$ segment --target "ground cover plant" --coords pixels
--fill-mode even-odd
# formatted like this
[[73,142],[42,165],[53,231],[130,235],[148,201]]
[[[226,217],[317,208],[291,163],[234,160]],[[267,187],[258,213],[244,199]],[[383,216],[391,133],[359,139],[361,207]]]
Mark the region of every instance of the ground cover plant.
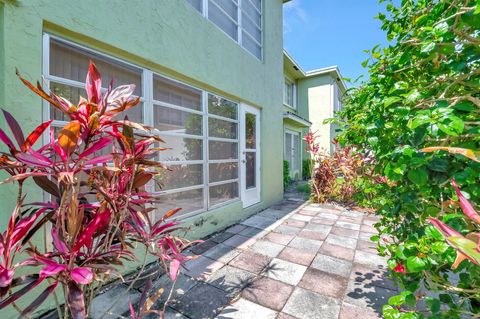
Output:
[[[122,117],[122,113],[138,104],[140,100],[132,96],[134,85],[125,85],[113,88],[113,82],[103,90],[101,75],[91,62],[85,85],[87,97],[74,104],[59,96],[45,92],[38,82],[36,86],[19,76],[20,80],[32,91],[40,96],[68,118],[69,122],[59,131],[50,128],[51,121],[40,124],[33,132],[25,136],[20,125],[8,111],[2,111],[10,132],[0,130],[0,139],[8,151],[1,153],[0,168],[11,176],[2,183],[17,183],[18,195],[16,206],[10,217],[7,229],[0,236],[0,310],[12,304],[23,318],[28,317],[48,298],[55,298],[59,317],[80,319],[86,317],[95,292],[112,279],[121,277],[121,267],[125,261],[139,261],[135,254],[137,245],[146,254],[155,255],[174,281],[182,262],[189,259],[181,253],[190,244],[172,233],[179,227],[178,222],[170,220],[180,209],[161,213],[157,208],[158,198],[156,194],[148,191],[148,185],[159,172],[165,169],[157,160],[160,140],[150,128]],[[24,183],[29,179],[50,196],[50,201],[25,203]],[[149,311],[156,295],[151,298],[143,297],[139,308],[132,306],[132,317],[139,318]],[[46,287],[36,294],[32,303],[22,309],[15,303],[38,287]],[[50,142],[38,148],[34,145],[44,133],[49,134]],[[45,245],[37,244],[44,229],[47,233]],[[61,299],[66,301],[65,308],[60,306]]]
[[386,1],[387,13],[378,15],[390,44],[384,48],[377,46],[367,52],[371,57],[363,63],[369,70],[369,80],[349,92],[344,109],[340,114],[342,133],[338,139],[343,146],[355,146],[365,152],[372,152],[376,159],[375,172],[385,176],[383,186],[390,185],[377,195],[383,197],[383,204],[377,207],[381,220],[376,226],[381,234],[372,238],[379,243],[379,253],[389,257],[388,265],[401,286],[402,292],[391,298],[383,310],[384,318],[480,318],[480,269],[478,265],[478,238],[479,226],[474,204],[480,202],[479,114],[480,106],[480,2],[470,0],[402,0],[398,7],[391,1]]

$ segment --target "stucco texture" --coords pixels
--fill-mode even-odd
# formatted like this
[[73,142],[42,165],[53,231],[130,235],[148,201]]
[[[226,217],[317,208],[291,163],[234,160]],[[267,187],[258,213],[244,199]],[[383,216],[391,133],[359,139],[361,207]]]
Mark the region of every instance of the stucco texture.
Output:
[[[86,0],[81,1],[65,0],[19,0],[0,3],[0,107],[7,109],[19,120],[25,131],[30,131],[42,121],[42,101],[22,85],[15,75],[15,68],[19,69],[22,75],[33,81],[41,79],[42,71],[42,34],[46,32],[86,46],[160,73],[167,75],[238,101],[248,103],[261,109],[261,182],[261,203],[244,210],[240,201],[199,215],[185,222],[193,228],[187,237],[198,238],[225,227],[281,199],[283,195],[282,177],[283,141],[282,99],[283,79],[283,61],[282,0],[263,1],[264,10],[264,60],[260,61],[241,47],[191,7],[183,0],[156,1],[152,0],[125,1],[121,0],[104,1]],[[0,228],[4,229],[16,197],[16,188],[0,185],[0,196],[3,212],[0,218]],[[42,194],[31,187],[27,187],[28,196],[26,201],[41,199]],[[17,318],[11,308],[2,312],[2,318]],[[4,130],[5,124],[2,117],[0,125]]]

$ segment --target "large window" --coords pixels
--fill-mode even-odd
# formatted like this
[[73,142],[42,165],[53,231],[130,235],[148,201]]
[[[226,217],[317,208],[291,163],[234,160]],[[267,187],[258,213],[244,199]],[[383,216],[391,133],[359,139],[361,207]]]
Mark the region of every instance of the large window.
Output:
[[[159,135],[165,142],[163,146],[169,149],[159,153],[159,160],[169,166],[172,171],[164,171],[152,187],[161,195],[160,214],[174,207],[182,207],[182,215],[190,215],[239,198],[239,177],[238,104],[225,98],[168,78],[153,72],[58,39],[49,35],[45,35],[44,76],[52,91],[76,103],[80,95],[85,96],[84,83],[90,60],[94,61],[102,74],[103,85],[107,85],[114,78],[116,85],[134,83],[136,87],[135,94],[141,97],[142,104],[126,112],[131,120],[142,122],[158,129]],[[47,119],[54,119],[53,126],[60,127],[66,124],[65,118],[52,107],[46,104],[44,114]]]
[[296,108],[296,87],[294,82],[287,78],[285,78],[284,85],[284,104],[285,104],[293,108]]
[[262,0],[187,0],[195,9],[201,13],[230,37],[259,59],[262,59],[262,49],[263,45],[262,32]]

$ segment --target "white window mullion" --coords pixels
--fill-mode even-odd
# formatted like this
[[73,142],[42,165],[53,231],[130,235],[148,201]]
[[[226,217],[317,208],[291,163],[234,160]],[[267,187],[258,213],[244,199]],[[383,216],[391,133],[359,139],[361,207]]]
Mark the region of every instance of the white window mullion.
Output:
[[144,123],[149,126],[154,127],[153,118],[153,102],[152,104],[153,98],[153,72],[147,69],[143,69],[142,78],[142,93],[144,97],[143,108],[143,113]]
[[206,91],[202,91],[202,99],[203,121],[203,163],[204,181],[204,209],[208,209],[210,204],[209,183],[209,160],[208,125],[208,94]]

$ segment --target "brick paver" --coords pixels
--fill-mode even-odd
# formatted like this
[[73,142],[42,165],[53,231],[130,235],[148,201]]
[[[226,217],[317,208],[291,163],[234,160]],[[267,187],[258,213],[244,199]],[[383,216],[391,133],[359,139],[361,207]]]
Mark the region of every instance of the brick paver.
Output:
[[[394,283],[388,279],[385,259],[376,254],[375,246],[369,238],[377,233],[373,226],[379,219],[374,216],[367,216],[362,213],[332,206],[304,203],[290,196],[280,204],[275,205],[208,239],[190,250],[190,254],[202,254],[197,258],[186,263],[182,271],[167,309],[178,318],[197,319],[207,318],[270,319],[368,319],[381,318],[381,306],[397,291]],[[154,285],[157,289],[170,287],[164,274]],[[153,308],[160,310],[166,298],[160,298]],[[141,288],[130,293],[129,298],[138,298]],[[94,307],[104,307],[98,301],[94,301]]]

